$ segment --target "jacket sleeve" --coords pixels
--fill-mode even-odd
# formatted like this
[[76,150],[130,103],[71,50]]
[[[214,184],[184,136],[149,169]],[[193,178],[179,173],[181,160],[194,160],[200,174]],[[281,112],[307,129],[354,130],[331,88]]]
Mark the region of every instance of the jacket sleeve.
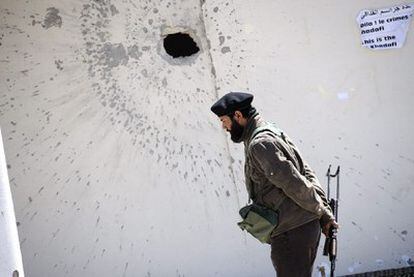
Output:
[[251,145],[251,156],[254,163],[265,175],[268,180],[277,187],[283,190],[284,193],[302,208],[318,215],[322,221],[328,221],[334,217],[328,205],[322,189],[322,198],[318,193],[317,189],[320,188],[314,186],[313,181],[317,180],[315,176],[309,172],[307,178],[300,173],[291,161],[289,161],[280,149],[279,150],[274,142],[267,140],[259,140]]
[[304,172],[306,179],[312,183],[317,193],[320,197],[324,206],[330,211],[330,213],[322,215],[320,219],[321,226],[323,226],[327,223],[332,219],[334,219],[331,208],[329,205],[328,199],[316,176],[314,172],[305,161],[304,166]]

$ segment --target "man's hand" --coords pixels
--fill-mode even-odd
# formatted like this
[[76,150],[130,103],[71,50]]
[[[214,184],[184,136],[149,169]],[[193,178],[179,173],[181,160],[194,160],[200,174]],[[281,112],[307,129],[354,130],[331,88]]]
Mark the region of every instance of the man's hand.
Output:
[[322,229],[323,234],[327,237],[329,236],[329,231],[331,227],[331,226],[337,229],[339,229],[339,227],[340,227],[336,221],[332,219],[333,220],[328,221],[328,223],[323,226]]

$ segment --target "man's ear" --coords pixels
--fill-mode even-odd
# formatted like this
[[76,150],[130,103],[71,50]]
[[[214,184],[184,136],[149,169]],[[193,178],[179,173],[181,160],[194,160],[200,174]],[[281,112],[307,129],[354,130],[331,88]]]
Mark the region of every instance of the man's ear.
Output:
[[245,126],[247,122],[247,120],[240,111],[235,111],[234,114],[234,118],[237,122],[238,123],[240,124],[238,125]]
[[241,112],[239,111],[235,111],[234,115],[235,119],[240,120],[242,117],[243,119],[243,116]]

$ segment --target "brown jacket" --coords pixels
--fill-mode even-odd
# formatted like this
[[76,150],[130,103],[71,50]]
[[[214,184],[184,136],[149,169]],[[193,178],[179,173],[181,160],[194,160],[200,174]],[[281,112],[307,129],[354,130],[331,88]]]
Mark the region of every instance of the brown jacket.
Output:
[[285,134],[278,136],[269,131],[264,131],[259,133],[250,141],[254,130],[267,124],[257,113],[249,119],[243,134],[243,138],[245,149],[245,171],[246,187],[250,197],[254,202],[279,211],[279,225],[275,229],[272,234],[274,236],[300,226],[313,220],[318,219],[324,224],[333,218],[332,212],[328,204],[325,194],[312,170],[302,158],[297,148]]

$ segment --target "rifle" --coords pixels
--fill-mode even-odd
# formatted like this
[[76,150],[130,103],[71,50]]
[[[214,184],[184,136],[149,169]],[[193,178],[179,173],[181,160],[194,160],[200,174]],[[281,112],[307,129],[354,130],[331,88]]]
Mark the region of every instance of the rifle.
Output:
[[[335,221],[338,222],[338,211],[339,189],[339,180],[340,168],[338,165],[336,172],[333,174],[331,174],[331,166],[330,164],[326,175],[328,180],[327,181],[327,196],[329,201],[329,205],[331,208],[335,217]],[[337,229],[331,226],[329,230],[329,233],[325,241],[323,255],[328,256],[331,263],[331,270],[330,277],[334,277],[335,266],[337,254]],[[337,182],[336,193],[336,199],[332,198],[330,200],[330,184],[331,178],[336,178]]]

